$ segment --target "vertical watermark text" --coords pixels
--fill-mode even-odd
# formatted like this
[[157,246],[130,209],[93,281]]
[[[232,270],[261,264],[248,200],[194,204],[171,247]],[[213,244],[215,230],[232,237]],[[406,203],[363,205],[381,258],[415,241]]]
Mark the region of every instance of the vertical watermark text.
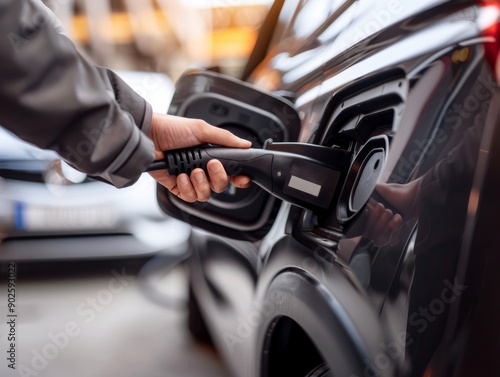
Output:
[[17,328],[16,293],[16,279],[17,275],[16,264],[13,262],[9,262],[7,269],[7,311],[5,320],[8,328],[7,335],[7,367],[14,370],[16,369],[16,354],[17,346],[16,348],[17,334],[16,332]]

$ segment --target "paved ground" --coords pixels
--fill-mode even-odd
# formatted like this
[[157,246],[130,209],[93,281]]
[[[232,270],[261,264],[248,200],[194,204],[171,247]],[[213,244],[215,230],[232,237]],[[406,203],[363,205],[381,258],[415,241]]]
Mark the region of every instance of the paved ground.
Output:
[[[47,265],[29,266],[18,265],[17,286],[16,372],[7,368],[8,330],[7,322],[6,271],[5,266],[1,267],[0,294],[0,376],[71,377],[195,377],[211,376],[228,377],[227,372],[215,353],[210,348],[194,343],[186,330],[185,311],[181,308],[171,308],[172,304],[165,300],[164,295],[182,301],[185,295],[185,274],[181,268],[166,276],[155,274],[158,278],[155,282],[150,279],[151,275],[139,274],[141,264],[117,262],[113,263],[88,263],[52,266]],[[157,289],[155,297],[161,297],[155,302],[150,298],[151,290],[143,287],[152,282]]]

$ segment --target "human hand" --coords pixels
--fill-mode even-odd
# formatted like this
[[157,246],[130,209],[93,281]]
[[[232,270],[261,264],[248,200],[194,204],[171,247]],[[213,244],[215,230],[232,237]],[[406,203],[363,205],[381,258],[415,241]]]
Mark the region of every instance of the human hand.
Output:
[[401,215],[392,211],[381,203],[374,200],[370,199],[366,205],[365,209],[366,213],[366,218],[364,222],[363,236],[373,241],[376,246],[383,246],[389,243],[392,245],[396,245],[399,241],[399,234],[403,225],[403,219]]
[[[383,246],[387,244],[396,245],[399,241],[399,236],[404,222],[407,223],[418,216],[418,203],[420,195],[421,178],[406,184],[377,184],[375,191],[382,198],[377,200],[370,198],[358,220],[352,226],[348,231],[348,236],[353,237],[361,235],[371,240],[377,246]],[[394,207],[394,212],[386,206]]]
[[[204,121],[197,119],[184,118],[165,114],[154,113],[150,130],[148,135],[155,144],[155,160],[164,158],[164,151],[195,146],[206,143],[216,144],[221,146],[239,148],[247,148],[251,147],[251,142],[239,138],[228,131],[210,125]],[[208,177],[202,169],[194,169],[190,175],[182,174],[175,176],[170,176],[167,171],[160,171],[150,172],[151,176],[175,195],[188,202],[201,201],[207,201],[211,195],[211,191],[217,192],[223,192],[230,183],[239,188],[245,188],[249,186],[251,180],[245,176],[228,177],[221,163],[217,160],[212,160],[207,163]]]
[[421,194],[421,187],[422,177],[405,184],[377,184],[376,189],[375,189],[378,194],[383,197],[385,201],[398,210],[399,213],[408,221],[418,216],[419,201]]
[[377,246],[383,246],[387,244],[396,245],[399,241],[399,234],[403,225],[403,219],[401,215],[385,207],[382,203],[378,202],[371,197],[353,224],[346,229],[346,238],[353,238],[361,236],[369,239]]

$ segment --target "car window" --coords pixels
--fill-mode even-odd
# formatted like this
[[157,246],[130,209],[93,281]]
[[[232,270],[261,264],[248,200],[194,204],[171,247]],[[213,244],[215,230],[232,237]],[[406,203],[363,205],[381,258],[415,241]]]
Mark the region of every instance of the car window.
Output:
[[291,35],[298,39],[304,39],[308,37],[325,22],[330,12],[330,5],[327,1],[321,0],[302,0],[297,10],[297,11],[291,26]]
[[338,11],[343,4],[346,3],[346,0],[335,0],[330,2],[322,0],[302,0],[298,6],[297,6],[295,14],[288,31],[288,36],[298,39],[306,39],[313,35],[316,31],[322,27],[323,25],[334,12]]
[[331,57],[323,52],[331,48],[325,49],[326,41],[333,39],[348,26],[352,18],[355,7],[353,7],[354,0],[346,0],[329,2],[321,1],[314,1],[308,0],[301,3],[297,10],[286,35],[281,42],[280,47],[283,53],[275,59],[275,66],[278,70],[286,72],[286,77],[283,77],[284,81],[290,82],[296,80],[307,71],[311,72],[315,70],[325,63]]
[[318,41],[322,44],[328,43],[339,36],[342,31],[350,24],[353,18],[357,8],[353,6],[350,6],[342,11],[339,8],[341,4],[338,4],[338,7],[333,11],[339,14],[333,15],[333,12],[330,18],[334,16],[329,25],[324,28],[324,30],[321,30],[317,37]]
[[284,3],[280,12],[279,17],[274,29],[272,37],[270,47],[278,45],[283,38],[285,38],[286,34],[288,31],[294,16],[296,8],[301,0],[288,0],[284,2]]
[[252,81],[259,86],[268,90],[274,90],[278,87],[289,87],[290,84],[304,76],[305,72],[313,72],[331,58],[331,53],[327,53],[332,46],[327,43],[339,36],[349,25],[357,9],[357,0],[336,0],[332,1],[316,0],[287,0],[284,5],[269,49],[267,65],[259,68],[259,81]]

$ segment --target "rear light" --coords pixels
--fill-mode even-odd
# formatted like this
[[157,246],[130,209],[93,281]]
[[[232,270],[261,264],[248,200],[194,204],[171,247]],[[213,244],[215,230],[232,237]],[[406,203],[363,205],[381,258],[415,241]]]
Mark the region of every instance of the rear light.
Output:
[[500,82],[500,5],[500,1],[481,1],[482,8],[481,15],[479,19],[479,26],[482,31],[482,35],[484,39],[485,58],[492,71],[494,77],[499,84]]

